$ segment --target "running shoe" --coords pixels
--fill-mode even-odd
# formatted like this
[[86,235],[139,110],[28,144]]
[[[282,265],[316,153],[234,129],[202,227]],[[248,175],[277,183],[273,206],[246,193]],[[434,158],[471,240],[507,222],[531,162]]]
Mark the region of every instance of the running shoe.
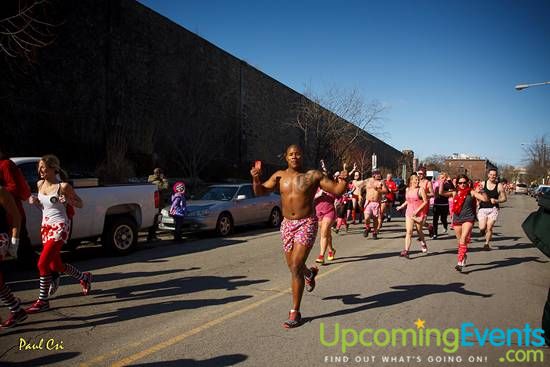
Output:
[[443,234],[448,234],[448,229],[446,228],[444,228]]
[[388,215],[387,218],[387,222],[391,222],[392,217]]
[[24,310],[28,314],[32,314],[41,312],[45,311],[49,309],[49,302],[46,300],[42,300],[38,299],[29,307]]
[[484,247],[482,248],[486,251],[491,251],[492,249],[491,245],[489,243],[485,243]]
[[336,251],[334,248],[333,251],[328,251],[328,253],[327,260],[329,261],[333,261],[335,256]]
[[373,232],[373,239],[376,240],[378,239],[378,235],[377,232]]
[[368,237],[368,236],[370,232],[370,227],[368,227],[364,230],[363,235],[364,237]]
[[79,281],[82,287],[83,295],[87,295],[90,293],[92,286],[91,287],[92,282],[92,274],[89,272],[84,272],[83,275],[83,279]]
[[428,252],[428,248],[426,243],[423,240],[421,243],[421,250],[423,253],[427,253]]
[[409,259],[409,252],[406,250],[402,250],[401,254],[400,252],[400,257],[403,257]]
[[429,235],[431,238],[434,234],[434,230],[433,225],[429,225],[428,228]]
[[320,264],[324,264],[324,257],[323,255],[319,255],[315,261],[315,262]]
[[310,275],[308,278],[306,275],[305,279],[306,291],[308,292],[312,292],[314,289],[316,285],[315,278],[318,273],[318,268],[316,267],[312,267],[308,270],[310,270]]
[[59,287],[60,281],[60,273],[55,272],[53,273],[52,274],[52,280],[50,284],[48,292],[48,296],[50,297],[55,294]]
[[10,328],[21,322],[25,320],[28,316],[24,309],[18,309],[20,310],[16,312],[10,311],[8,319],[4,321],[1,325],[5,328]]
[[462,272],[462,271],[466,264],[467,255],[464,255],[464,257],[462,261],[459,261],[455,267],[455,270]]
[[302,320],[300,312],[295,310],[291,310],[289,313],[289,317],[288,320],[283,323],[283,327],[286,328],[294,328],[299,326],[302,324]]

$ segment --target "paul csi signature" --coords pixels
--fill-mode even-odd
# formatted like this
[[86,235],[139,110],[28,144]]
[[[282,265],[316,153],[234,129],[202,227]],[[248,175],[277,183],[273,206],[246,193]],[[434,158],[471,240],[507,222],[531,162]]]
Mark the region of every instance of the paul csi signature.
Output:
[[41,338],[38,342],[34,342],[30,340],[28,341],[20,337],[19,340],[19,350],[21,351],[26,350],[24,351],[35,350],[63,350],[63,340],[57,341],[53,338],[47,339]]

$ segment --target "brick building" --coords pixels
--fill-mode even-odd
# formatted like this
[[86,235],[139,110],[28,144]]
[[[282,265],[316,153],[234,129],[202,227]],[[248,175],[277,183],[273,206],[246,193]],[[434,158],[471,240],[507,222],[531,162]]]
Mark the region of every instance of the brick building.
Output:
[[477,180],[482,180],[486,178],[489,169],[497,169],[496,165],[487,159],[483,159],[479,157],[473,156],[453,154],[454,155],[445,160],[445,170],[453,177],[459,174],[466,174],[470,179]]

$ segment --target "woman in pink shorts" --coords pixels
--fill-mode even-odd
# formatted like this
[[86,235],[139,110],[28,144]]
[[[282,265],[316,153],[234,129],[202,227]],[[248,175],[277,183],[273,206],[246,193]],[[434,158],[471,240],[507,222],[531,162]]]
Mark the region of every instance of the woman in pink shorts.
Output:
[[328,253],[327,260],[332,261],[336,252],[332,244],[332,240],[331,229],[336,219],[335,200],[335,196],[322,190],[319,188],[314,199],[314,203],[317,217],[320,224],[320,254],[316,260],[317,263],[324,264],[324,259],[325,253],[328,247]]
[[428,250],[422,229],[422,224],[426,214],[425,207],[429,205],[428,199],[426,193],[419,185],[419,178],[414,172],[409,178],[405,197],[406,201],[395,209],[400,210],[406,207],[406,226],[405,249],[400,254],[401,257],[409,258],[409,250],[411,246],[412,236],[414,227],[417,230],[421,244],[421,250],[425,254]]

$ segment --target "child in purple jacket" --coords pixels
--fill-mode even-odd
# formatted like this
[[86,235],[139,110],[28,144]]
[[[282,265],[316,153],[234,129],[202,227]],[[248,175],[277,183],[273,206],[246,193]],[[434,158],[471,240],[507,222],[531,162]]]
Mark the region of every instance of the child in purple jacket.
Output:
[[181,232],[186,211],[185,185],[184,182],[179,181],[174,184],[173,189],[174,193],[171,197],[171,201],[170,214],[174,219],[175,224],[174,241],[181,241]]

